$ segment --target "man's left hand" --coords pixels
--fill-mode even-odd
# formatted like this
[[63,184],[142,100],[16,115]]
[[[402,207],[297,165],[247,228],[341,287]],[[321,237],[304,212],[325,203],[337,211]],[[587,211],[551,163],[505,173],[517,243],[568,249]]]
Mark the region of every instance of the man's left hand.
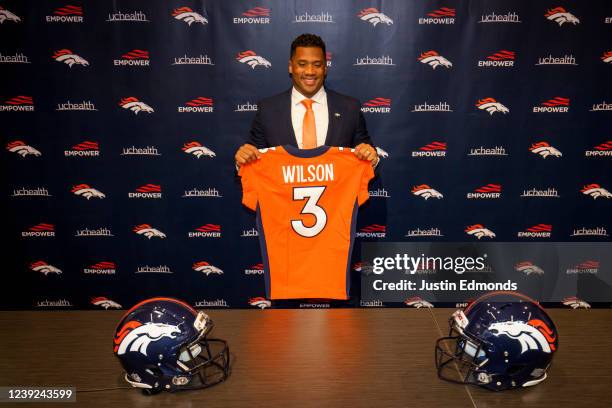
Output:
[[362,143],[354,148],[354,153],[359,159],[364,160],[369,160],[373,167],[378,163],[379,159],[375,148],[367,143]]

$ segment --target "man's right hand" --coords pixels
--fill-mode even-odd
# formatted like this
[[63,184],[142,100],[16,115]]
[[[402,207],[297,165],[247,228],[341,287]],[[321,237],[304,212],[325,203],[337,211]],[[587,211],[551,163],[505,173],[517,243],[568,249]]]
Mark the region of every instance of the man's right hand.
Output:
[[250,144],[243,144],[238,150],[235,155],[235,160],[238,167],[258,159],[261,155],[258,149],[254,146]]

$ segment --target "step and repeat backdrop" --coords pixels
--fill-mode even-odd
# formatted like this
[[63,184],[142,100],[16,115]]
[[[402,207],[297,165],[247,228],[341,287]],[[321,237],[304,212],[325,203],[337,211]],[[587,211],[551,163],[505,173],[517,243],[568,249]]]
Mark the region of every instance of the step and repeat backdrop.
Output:
[[[360,277],[369,267],[362,262],[360,243],[423,242],[610,243],[612,196],[612,3],[605,1],[409,1],[395,0],[127,1],[5,1],[0,1],[0,131],[4,180],[2,198],[4,208],[3,309],[95,309],[126,308],[145,298],[160,295],[181,297],[196,307],[243,308],[286,307],[265,297],[263,271],[254,214],[241,206],[241,185],[235,174],[233,155],[246,138],[259,99],[287,90],[292,83],[287,72],[290,42],[301,33],[317,33],[327,42],[328,88],[359,98],[370,134],[382,158],[378,178],[370,185],[370,201],[360,209],[353,262],[353,296],[349,302],[299,301],[288,307],[432,306],[437,302],[411,297],[402,302],[360,298]],[[591,283],[585,287],[610,287],[610,262],[578,251],[562,268],[541,268],[520,256],[510,270],[522,278],[545,274],[580,276]],[[569,285],[556,304],[575,308],[605,305],[606,296],[593,299],[581,285]]]

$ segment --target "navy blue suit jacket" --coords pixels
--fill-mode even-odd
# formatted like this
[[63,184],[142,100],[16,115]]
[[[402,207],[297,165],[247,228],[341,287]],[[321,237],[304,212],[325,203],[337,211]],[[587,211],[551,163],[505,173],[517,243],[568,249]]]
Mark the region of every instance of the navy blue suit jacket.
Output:
[[[297,147],[297,141],[291,119],[291,89],[279,94],[259,101],[257,113],[252,123],[249,136],[247,142],[259,148],[263,148],[289,144]],[[372,144],[366,128],[365,121],[360,109],[360,104],[357,99],[337,93],[326,88],[329,117],[329,125],[324,145],[331,146],[354,147],[362,143]]]

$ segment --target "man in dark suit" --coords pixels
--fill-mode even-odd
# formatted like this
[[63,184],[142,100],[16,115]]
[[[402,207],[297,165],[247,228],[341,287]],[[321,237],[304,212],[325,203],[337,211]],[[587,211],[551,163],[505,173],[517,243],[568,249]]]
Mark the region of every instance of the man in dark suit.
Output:
[[258,110],[252,124],[247,142],[239,148],[235,155],[237,167],[255,160],[262,154],[257,149],[288,144],[303,149],[317,148],[321,145],[355,147],[355,154],[359,159],[369,160],[374,167],[378,164],[379,158],[368,134],[358,100],[323,87],[327,71],[325,44],[321,38],[312,34],[301,34],[292,43],[288,69],[294,86],[289,90],[258,102]]

